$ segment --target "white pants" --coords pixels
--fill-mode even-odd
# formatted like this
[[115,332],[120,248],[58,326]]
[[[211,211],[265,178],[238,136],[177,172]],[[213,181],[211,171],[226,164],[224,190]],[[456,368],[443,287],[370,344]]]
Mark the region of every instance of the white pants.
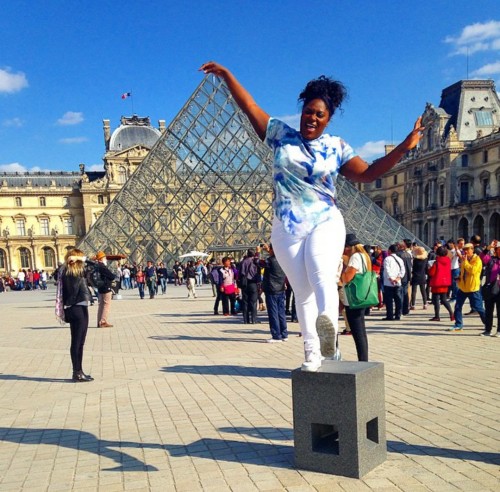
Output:
[[316,329],[316,320],[319,314],[327,314],[332,321],[337,334],[338,331],[339,301],[337,282],[340,263],[345,242],[345,226],[343,218],[338,208],[334,218],[319,225],[307,237],[299,238],[287,233],[278,219],[274,217],[271,239],[274,252],[294,291],[298,321],[303,335],[306,349],[319,349],[319,339]]

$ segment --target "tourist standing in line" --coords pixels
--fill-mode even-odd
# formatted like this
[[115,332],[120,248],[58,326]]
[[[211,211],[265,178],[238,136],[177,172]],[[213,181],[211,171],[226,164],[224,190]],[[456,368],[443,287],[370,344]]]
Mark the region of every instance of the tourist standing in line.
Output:
[[428,271],[429,279],[429,284],[432,294],[432,303],[434,307],[434,317],[429,320],[431,321],[440,322],[440,303],[445,307],[449,314],[451,321],[454,321],[453,311],[449,302],[447,299],[447,294],[452,282],[452,277],[451,260],[445,247],[442,246],[436,249],[436,257]]
[[62,266],[58,275],[58,285],[56,299],[56,313],[60,319],[70,323],[71,341],[70,350],[73,372],[72,378],[74,382],[87,382],[94,381],[92,377],[84,373],[82,368],[83,356],[83,351],[89,324],[89,317],[88,308],[90,301],[90,293],[86,279],[85,264],[86,258],[83,252],[77,249],[73,249],[66,252],[64,265]]
[[147,265],[145,269],[145,278],[149,293],[150,299],[154,299],[155,296],[157,280],[156,269],[152,261],[147,261]]
[[[372,272],[372,265],[370,256],[364,247],[354,234],[346,234],[346,252],[348,256],[348,262],[346,267],[341,276],[341,280],[344,287],[354,279],[355,275],[367,271]],[[345,307],[345,311],[350,331],[354,340],[359,361],[368,361],[368,341],[365,324],[365,308],[353,308],[349,306],[347,295],[345,295],[343,300]],[[330,353],[334,356],[334,348],[330,347]]]
[[262,287],[265,296],[271,334],[271,338],[267,340],[270,343],[282,342],[288,340],[288,335],[285,304],[286,276],[275,256],[272,244],[267,245],[263,245],[263,249],[267,252],[269,256],[265,261],[264,273]]
[[[497,286],[500,282],[500,243],[495,239],[491,244],[488,252],[482,256],[482,260],[485,265],[485,284],[483,288],[485,292],[484,300],[485,306],[485,330],[479,335],[486,336],[498,336],[500,333],[500,291],[495,293],[495,283]],[[495,307],[497,316],[497,330],[495,334],[492,333],[494,313]]]
[[461,331],[463,328],[463,318],[462,309],[466,299],[469,299],[472,310],[480,315],[481,320],[484,325],[486,324],[485,313],[483,305],[483,301],[480,290],[481,276],[483,265],[481,258],[474,251],[474,245],[471,243],[466,243],[463,249],[464,253],[461,258],[460,271],[459,278],[457,284],[458,288],[454,312],[455,324],[446,331]]
[[140,299],[144,299],[145,295],[145,274],[142,268],[142,266],[138,266],[137,269],[135,276],[135,279],[139,293],[140,297]]
[[112,283],[115,279],[115,276],[107,266],[107,260],[106,255],[103,251],[99,251],[96,255],[95,259],[97,263],[97,266],[102,283],[97,289],[98,295],[98,300],[97,327],[106,328],[114,326],[108,322],[108,318],[112,299]]
[[400,320],[402,311],[402,297],[401,290],[402,280],[405,274],[405,268],[403,260],[397,255],[398,248],[396,244],[389,245],[388,254],[383,263],[384,303],[386,307],[386,317],[382,320],[387,321]]
[[317,371],[321,365],[321,356],[318,330],[333,332],[336,339],[338,331],[338,316],[339,300],[336,279],[345,239],[345,227],[342,215],[336,204],[336,177],[340,173],[353,182],[372,182],[393,168],[407,152],[417,145],[422,135],[421,117],[417,120],[412,131],[404,141],[387,154],[370,165],[360,158],[344,140],[324,133],[327,126],[346,96],[346,89],[341,83],[323,76],[309,82],[299,96],[299,100],[303,103],[299,130],[295,130],[283,122],[269,116],[255,101],[229,70],[217,63],[211,61],[202,65],[200,69],[206,74],[213,74],[223,79],[236,103],[246,115],[260,139],[270,146],[274,154],[273,172],[274,214],[271,239],[277,258],[294,290],[298,317],[304,340],[305,361],[301,368],[306,371]]

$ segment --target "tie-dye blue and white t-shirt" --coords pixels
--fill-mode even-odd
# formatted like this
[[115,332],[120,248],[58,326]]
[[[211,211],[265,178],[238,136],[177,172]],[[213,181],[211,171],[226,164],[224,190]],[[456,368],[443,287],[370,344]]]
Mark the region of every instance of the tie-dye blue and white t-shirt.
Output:
[[308,234],[318,225],[330,219],[336,207],[335,201],[336,195],[335,182],[341,167],[356,155],[352,148],[339,137],[323,134],[319,138],[312,140],[305,140],[300,133],[279,120],[271,118],[268,124],[265,143],[270,146],[274,153],[273,176],[274,199],[273,204],[275,215],[282,223],[287,232],[296,236],[302,237]]

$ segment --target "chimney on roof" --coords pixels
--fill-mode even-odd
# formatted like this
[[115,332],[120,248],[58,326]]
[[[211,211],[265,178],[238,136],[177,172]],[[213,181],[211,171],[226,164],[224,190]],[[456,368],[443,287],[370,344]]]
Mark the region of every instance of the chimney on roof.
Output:
[[104,134],[105,148],[107,152],[109,150],[110,136],[110,120],[105,119],[104,121],[103,119],[103,126]]

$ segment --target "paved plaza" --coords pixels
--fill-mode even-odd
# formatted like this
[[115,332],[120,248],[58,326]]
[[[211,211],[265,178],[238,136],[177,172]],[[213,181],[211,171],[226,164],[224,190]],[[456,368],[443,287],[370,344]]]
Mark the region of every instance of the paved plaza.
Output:
[[[376,312],[367,319],[371,360],[385,363],[385,372],[388,460],[360,480],[294,469],[291,373],[303,360],[302,339],[298,337],[298,324],[291,324],[289,343],[267,344],[268,324],[244,325],[239,317],[214,316],[211,287],[201,287],[197,300],[187,299],[186,288],[169,285],[167,295],[141,301],[136,291],[123,291],[123,299],[113,301],[110,318],[113,328],[96,328],[97,305],[90,308],[90,326],[84,355],[84,370],[96,379],[91,383],[72,383],[69,350],[69,327],[56,324],[54,313],[54,286],[48,291],[0,293],[0,491],[122,491],[317,491],[500,491],[500,338],[479,337],[479,318],[466,315],[463,333],[446,333],[449,322],[429,323],[433,310],[418,308],[400,322],[381,322],[384,312]],[[345,335],[340,340],[344,360],[355,360],[354,341]]]

